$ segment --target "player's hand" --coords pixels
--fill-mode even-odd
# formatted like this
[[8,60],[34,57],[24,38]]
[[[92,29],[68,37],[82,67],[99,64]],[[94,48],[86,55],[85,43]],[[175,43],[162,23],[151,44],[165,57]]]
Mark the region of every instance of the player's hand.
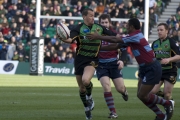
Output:
[[95,33],[90,33],[85,36],[90,40],[97,40],[100,35],[99,35],[97,31],[93,32]]
[[168,64],[170,62],[169,58],[165,58],[161,60],[160,63],[163,64]]
[[117,62],[118,66],[119,64],[118,69],[122,69],[124,67],[124,63],[120,60]]

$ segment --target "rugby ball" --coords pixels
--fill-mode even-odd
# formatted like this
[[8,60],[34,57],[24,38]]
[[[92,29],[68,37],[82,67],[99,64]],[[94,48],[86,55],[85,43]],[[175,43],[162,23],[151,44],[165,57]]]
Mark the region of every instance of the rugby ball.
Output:
[[69,29],[64,23],[58,22],[56,26],[56,30],[57,34],[58,35],[60,39],[65,40],[69,38],[70,36],[70,30]]

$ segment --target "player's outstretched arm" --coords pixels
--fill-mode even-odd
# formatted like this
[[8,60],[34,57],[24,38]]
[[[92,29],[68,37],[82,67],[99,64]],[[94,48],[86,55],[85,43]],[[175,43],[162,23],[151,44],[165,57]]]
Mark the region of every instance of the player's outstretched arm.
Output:
[[57,38],[58,38],[62,41],[66,43],[72,43],[73,40],[71,38],[65,39],[64,40],[57,34],[56,33]]
[[101,40],[113,43],[117,43],[122,42],[124,41],[120,38],[122,37],[116,36],[104,36],[100,35],[96,32],[94,33],[87,34],[87,36],[86,37],[91,40]]

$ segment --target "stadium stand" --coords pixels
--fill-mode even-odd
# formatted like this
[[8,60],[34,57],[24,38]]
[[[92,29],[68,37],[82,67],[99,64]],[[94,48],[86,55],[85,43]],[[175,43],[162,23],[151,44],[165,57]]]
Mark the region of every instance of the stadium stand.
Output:
[[[169,24],[170,31],[169,32],[169,36],[173,37],[172,36],[173,30],[176,25],[177,21],[179,23],[178,17],[176,17],[176,12],[177,14],[178,9],[175,8],[178,8],[179,2],[180,4],[179,0],[168,0],[164,1],[166,0],[162,1],[165,2],[161,5],[163,5],[162,10],[160,15],[158,15],[158,20],[156,24],[157,25],[159,23],[163,22],[167,22],[167,24]],[[156,27],[152,26],[151,29],[151,35],[149,35],[149,42],[152,43],[152,41],[153,41],[158,38],[157,29]]]
[[[35,35],[35,22],[36,4],[36,0],[0,0],[0,60],[18,60],[21,62],[29,62],[30,42],[31,38]],[[81,12],[86,8],[92,8],[95,12],[95,17],[99,16],[103,13],[107,13],[111,15],[112,18],[137,18],[144,19],[144,0],[41,0],[41,15],[70,16],[81,16]],[[76,43],[70,44],[63,43],[58,39],[56,38],[55,31],[56,19],[41,19],[41,28],[40,36],[44,38],[44,44],[45,42],[44,51],[44,62],[53,63],[73,63],[76,50]],[[163,12],[170,0],[150,0],[150,7],[149,5],[150,13],[149,17],[150,23],[150,35],[153,28],[158,22],[159,17]],[[122,34],[126,34],[126,22],[113,22],[112,26],[118,33]],[[61,19],[61,22],[66,23],[70,30],[76,25],[82,22],[81,20],[69,20]],[[125,56],[125,60],[127,64],[132,64],[132,57],[131,51],[126,49],[127,50],[122,50],[122,54]],[[177,9],[176,19],[179,21],[180,19],[180,5]],[[180,35],[179,30],[176,34]],[[178,26],[178,24],[174,24],[174,26]],[[174,31],[174,36],[175,37]]]

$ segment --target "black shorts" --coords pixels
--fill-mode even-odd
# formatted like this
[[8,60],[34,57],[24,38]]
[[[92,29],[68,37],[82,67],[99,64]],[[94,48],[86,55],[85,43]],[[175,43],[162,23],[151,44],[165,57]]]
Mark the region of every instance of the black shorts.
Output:
[[152,85],[159,84],[160,78],[161,80],[162,71],[160,63],[156,60],[156,61],[153,62],[147,65],[141,66],[139,68],[139,75],[138,73],[139,78],[143,79],[142,80],[142,84],[148,85]]
[[110,77],[108,78],[115,79],[121,77],[122,77],[122,73],[121,70],[118,69],[119,64],[118,66],[117,61],[116,59],[116,61],[105,63],[98,63],[98,67],[96,68],[96,72],[98,80],[102,77],[105,76]]
[[75,71],[75,75],[83,75],[84,69],[86,66],[90,66],[97,67],[98,65],[98,58],[93,58],[81,56],[76,56],[74,63]]
[[173,67],[172,69],[167,70],[163,70],[162,73],[161,81],[164,81],[165,80],[173,84],[175,84],[177,80],[177,67]]

